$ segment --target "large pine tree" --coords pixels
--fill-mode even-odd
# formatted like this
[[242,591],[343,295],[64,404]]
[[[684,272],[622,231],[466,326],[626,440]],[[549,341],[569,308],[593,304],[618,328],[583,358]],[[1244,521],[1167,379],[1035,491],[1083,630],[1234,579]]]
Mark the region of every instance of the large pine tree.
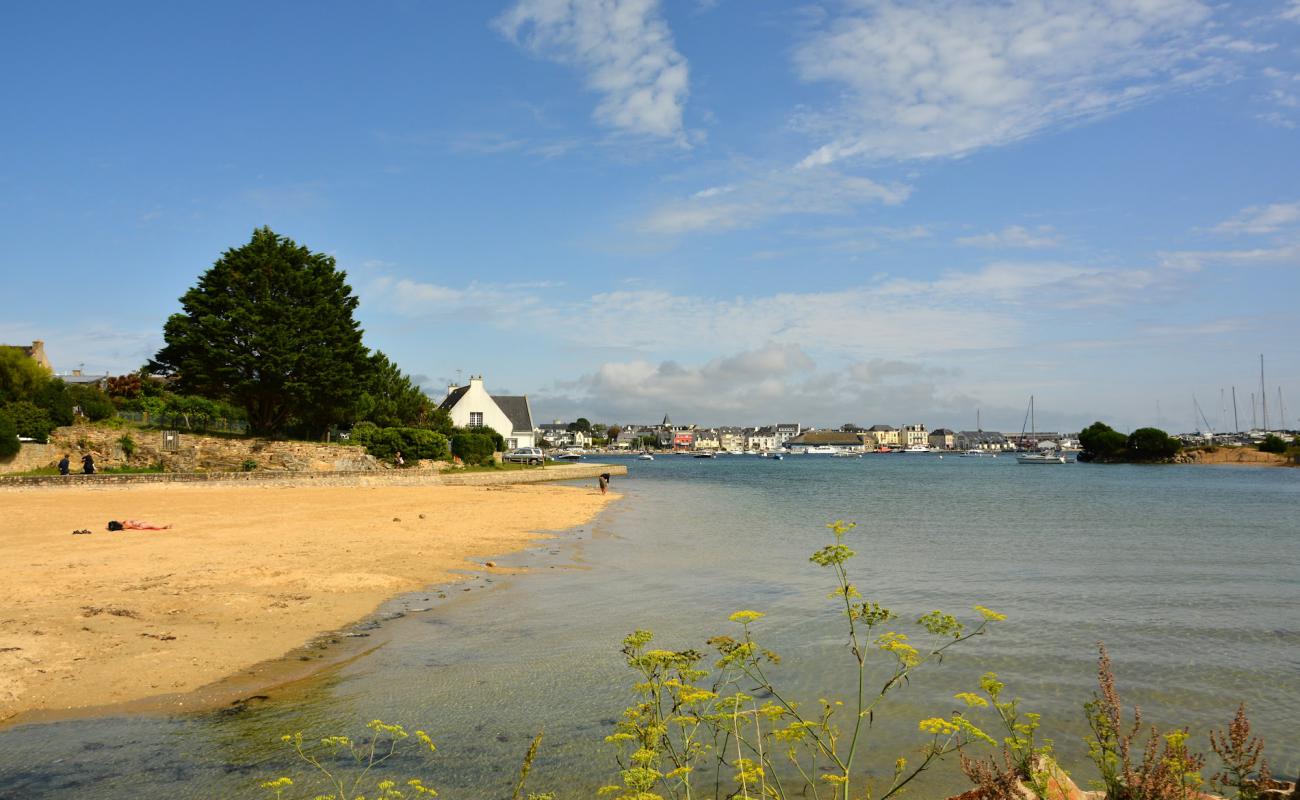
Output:
[[349,417],[365,387],[371,365],[354,312],[359,302],[331,256],[313,252],[264,227],[254,231],[250,243],[227,251],[180,299],[183,311],[170,317],[164,328],[165,345],[149,366],[159,373],[175,376],[178,390],[230,402],[245,408],[252,433],[271,435],[292,426],[316,432]]

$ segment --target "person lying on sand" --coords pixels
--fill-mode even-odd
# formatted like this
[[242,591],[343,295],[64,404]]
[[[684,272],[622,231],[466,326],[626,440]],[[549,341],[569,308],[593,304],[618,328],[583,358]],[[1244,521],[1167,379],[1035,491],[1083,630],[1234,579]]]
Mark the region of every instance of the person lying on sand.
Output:
[[136,520],[127,519],[122,521],[110,520],[106,528],[110,531],[127,530],[164,530],[172,528],[172,524],[162,525]]

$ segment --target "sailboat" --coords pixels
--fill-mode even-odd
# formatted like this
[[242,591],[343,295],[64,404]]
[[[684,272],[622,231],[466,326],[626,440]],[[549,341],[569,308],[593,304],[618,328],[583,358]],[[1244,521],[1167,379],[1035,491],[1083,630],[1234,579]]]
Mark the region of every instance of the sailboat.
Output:
[[[1018,464],[1064,464],[1068,462],[1065,456],[1059,454],[1054,443],[1050,447],[1040,448],[1039,452],[1018,454],[1016,458]],[[1030,436],[1034,436],[1036,425],[1034,419],[1034,398],[1031,394],[1028,412],[1028,419],[1030,426]],[[1023,424],[1021,438],[1023,443],[1025,432]]]

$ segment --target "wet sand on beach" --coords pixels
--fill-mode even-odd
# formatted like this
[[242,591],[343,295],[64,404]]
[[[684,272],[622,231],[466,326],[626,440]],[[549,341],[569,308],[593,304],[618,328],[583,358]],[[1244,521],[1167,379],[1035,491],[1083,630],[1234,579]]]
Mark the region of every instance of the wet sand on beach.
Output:
[[[5,524],[0,539],[0,723],[24,712],[86,708],[192,691],[261,662],[280,657],[317,636],[363,618],[391,596],[458,579],[455,570],[484,570],[483,558],[525,547],[546,530],[562,530],[587,523],[617,494],[602,496],[593,489],[548,485],[481,487],[308,487],[166,484],[93,488],[44,488],[0,493]],[[171,530],[107,532],[107,520],[127,518],[174,525]],[[77,529],[91,529],[91,535],[71,535]]]

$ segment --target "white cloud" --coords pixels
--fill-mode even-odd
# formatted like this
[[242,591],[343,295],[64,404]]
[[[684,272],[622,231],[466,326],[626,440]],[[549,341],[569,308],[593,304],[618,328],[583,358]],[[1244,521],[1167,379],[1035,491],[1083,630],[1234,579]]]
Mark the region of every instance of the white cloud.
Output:
[[1118,111],[1178,86],[1200,83],[1220,73],[1224,66],[1218,54],[1248,44],[1230,38],[1215,43],[1203,36],[1212,11],[1200,0],[1022,0],[980,4],[955,0],[921,0],[913,3],[857,0],[796,49],[795,62],[801,78],[839,84],[845,88],[843,105],[831,113],[806,113],[796,124],[829,141],[804,159],[804,166],[829,164],[847,158],[926,158],[954,156],[1015,141],[1041,131]]
[[636,360],[607,362],[574,381],[557,384],[552,390],[533,394],[531,401],[536,408],[572,415],[583,413],[627,423],[654,423],[667,411],[676,418],[704,424],[760,424],[781,421],[894,422],[939,414],[945,417],[968,413],[974,401],[941,384],[952,374],[921,363],[875,358],[835,368],[820,368],[805,350],[795,345],[768,343],[755,348],[693,364],[671,361]]
[[401,316],[417,317],[438,314],[470,315],[490,313],[505,309],[519,310],[537,304],[535,292],[560,286],[553,282],[472,283],[460,288],[382,275],[368,282],[361,293],[364,305],[368,308],[376,307]]
[[910,193],[910,187],[899,184],[883,184],[864,177],[845,174],[834,170],[822,168],[807,170],[777,170],[756,174],[736,185],[706,188],[690,196],[661,205],[640,221],[637,226],[642,232],[659,235],[673,235],[698,232],[714,232],[752,227],[774,217],[789,214],[847,214],[864,205],[875,203],[893,205],[903,202]]
[[675,49],[671,32],[661,15],[658,0],[520,0],[494,21],[494,27],[511,41],[538,56],[580,68],[585,74],[587,86],[602,96],[594,114],[599,123],[626,132],[670,139],[684,145],[683,108],[690,89],[688,61]]
[[1039,226],[1033,230],[1017,225],[1010,225],[1001,231],[957,238],[957,243],[964,246],[992,248],[1025,248],[1030,249],[1052,247],[1060,243],[1059,237],[1051,226]]
[[974,272],[952,271],[930,282],[900,279],[887,282],[877,290],[882,297],[927,297],[933,302],[943,301],[955,305],[964,302],[983,307],[1011,307],[1042,306],[1056,308],[1079,308],[1133,303],[1143,290],[1172,285],[1180,276],[1167,271],[1148,269],[1114,269],[1059,263],[996,262]]
[[82,369],[88,374],[121,374],[137,370],[157,353],[162,346],[161,325],[152,329],[121,329],[107,323],[93,323],[84,328],[73,326],[63,333],[49,326],[20,321],[10,321],[0,324],[0,343],[25,345],[37,339],[43,340],[46,353],[56,373]]
[[1290,244],[1271,247],[1236,250],[1173,251],[1161,254],[1162,262],[1167,267],[1183,269],[1198,269],[1206,265],[1215,264],[1230,266],[1293,266],[1300,267],[1300,244]]
[[1292,202],[1248,207],[1212,228],[1213,232],[1223,234],[1268,234],[1297,225],[1300,221],[1300,202]]
[[1022,333],[1041,315],[1056,315],[1061,309],[1129,307],[1176,285],[1185,273],[1158,269],[1113,269],[1057,263],[996,262],[974,271],[951,271],[927,280],[886,277],[861,285],[821,291],[800,290],[798,277],[771,293],[720,297],[652,289],[627,289],[584,296],[547,292],[548,284],[477,284],[455,287],[382,276],[365,286],[362,306],[408,317],[466,318],[484,321],[502,329],[538,331],[569,346],[587,349],[593,341],[614,344],[624,351],[646,353],[751,350],[767,344],[794,345],[857,360],[888,353],[893,358],[920,358],[935,354],[1009,348],[1022,343]]
[[1288,20],[1300,22],[1300,0],[1291,0],[1290,5],[1280,14],[1281,18]]

